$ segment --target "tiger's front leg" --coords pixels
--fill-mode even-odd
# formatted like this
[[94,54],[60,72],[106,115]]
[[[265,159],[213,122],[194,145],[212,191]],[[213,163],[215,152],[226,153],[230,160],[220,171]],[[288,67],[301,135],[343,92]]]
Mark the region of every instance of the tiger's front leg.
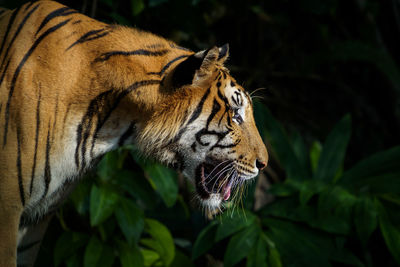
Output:
[[47,215],[38,222],[35,222],[35,224],[26,224],[20,223],[19,232],[19,239],[17,251],[17,266],[31,267],[34,266],[35,260],[39,251],[42,239],[45,234],[48,225],[54,213],[49,213],[51,214]]
[[11,205],[4,205],[5,201],[3,198],[0,198],[2,204],[0,207],[0,266],[8,267],[12,267],[16,266],[17,252],[18,234],[19,222],[22,211],[21,207],[19,202],[15,202]]

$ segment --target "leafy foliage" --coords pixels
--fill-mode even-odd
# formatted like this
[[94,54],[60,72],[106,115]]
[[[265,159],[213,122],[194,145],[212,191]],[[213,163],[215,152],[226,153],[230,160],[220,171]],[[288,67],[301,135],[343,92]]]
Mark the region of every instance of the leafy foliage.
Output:
[[[231,46],[231,71],[248,88],[269,87],[260,95],[267,96],[264,101],[269,108],[257,103],[255,109],[259,129],[269,147],[274,175],[267,171],[267,176],[272,184],[267,193],[274,201],[255,209],[255,183],[249,186],[248,194],[242,206],[230,209],[210,222],[206,222],[191,196],[193,188],[174,172],[157,164],[146,162],[138,156],[133,147],[126,147],[107,154],[94,171],[81,181],[50,226],[38,258],[37,266],[202,266],[210,265],[243,266],[395,266],[400,265],[400,195],[400,149],[398,139],[400,132],[400,93],[398,21],[399,5],[396,1],[354,1],[334,0],[270,1],[256,0],[252,2],[212,0],[123,0],[70,1],[64,3],[104,21],[136,26],[170,38],[182,45],[197,50],[228,42]],[[23,0],[5,0],[3,5],[12,8],[22,4]]]

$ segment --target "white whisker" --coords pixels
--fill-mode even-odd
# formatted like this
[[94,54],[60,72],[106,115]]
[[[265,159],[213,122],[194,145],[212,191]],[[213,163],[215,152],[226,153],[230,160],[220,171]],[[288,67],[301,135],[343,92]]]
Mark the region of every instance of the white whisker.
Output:
[[215,170],[221,165],[231,160],[226,160],[222,162],[215,166],[211,172],[207,175],[206,180],[214,171]]
[[250,97],[254,96],[252,95],[259,91],[261,90],[265,90],[268,88],[260,87],[262,88],[258,88],[254,90],[250,93]]
[[[214,179],[221,173],[227,169],[232,167],[233,163],[233,162],[227,165],[223,168],[210,179],[206,182],[208,183],[212,181]],[[206,179],[211,175],[209,175],[204,179]]]

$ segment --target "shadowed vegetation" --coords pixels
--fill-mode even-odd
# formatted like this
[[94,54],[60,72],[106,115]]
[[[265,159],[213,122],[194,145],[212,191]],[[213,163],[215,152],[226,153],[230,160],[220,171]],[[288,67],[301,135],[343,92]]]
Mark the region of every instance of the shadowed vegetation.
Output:
[[[53,220],[45,237],[36,266],[293,266],[400,266],[400,69],[400,0],[381,1],[363,0],[354,1],[336,0],[267,1],[179,0],[85,0],[61,2],[99,20],[132,26],[161,35],[195,51],[229,42],[231,58],[227,66],[240,83],[250,91],[263,88],[254,93],[256,121],[271,156],[268,168],[252,183],[248,184],[243,200],[236,205],[227,204],[225,212],[209,222],[193,199],[193,185],[176,172],[139,157],[134,146],[128,146],[107,154],[98,165],[78,186]],[[1,5],[13,8],[26,1],[4,0]]]

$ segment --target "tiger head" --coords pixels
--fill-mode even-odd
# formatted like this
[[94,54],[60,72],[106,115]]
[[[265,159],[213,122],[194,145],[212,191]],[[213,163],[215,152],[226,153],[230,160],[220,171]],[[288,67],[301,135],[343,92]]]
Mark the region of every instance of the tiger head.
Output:
[[[174,95],[167,103],[169,110],[173,108],[175,113],[173,117],[180,122],[178,127],[171,136],[170,140],[156,152],[179,168],[186,177],[193,178],[198,198],[209,211],[218,210],[223,202],[238,195],[239,190],[245,182],[257,176],[260,170],[266,166],[268,161],[268,153],[255,125],[253,114],[252,100],[248,93],[240,86],[223,65],[229,54],[229,49],[227,44],[220,48],[215,47],[192,55],[178,65],[164,80],[165,90]],[[163,122],[168,128],[177,123],[164,115]]]

